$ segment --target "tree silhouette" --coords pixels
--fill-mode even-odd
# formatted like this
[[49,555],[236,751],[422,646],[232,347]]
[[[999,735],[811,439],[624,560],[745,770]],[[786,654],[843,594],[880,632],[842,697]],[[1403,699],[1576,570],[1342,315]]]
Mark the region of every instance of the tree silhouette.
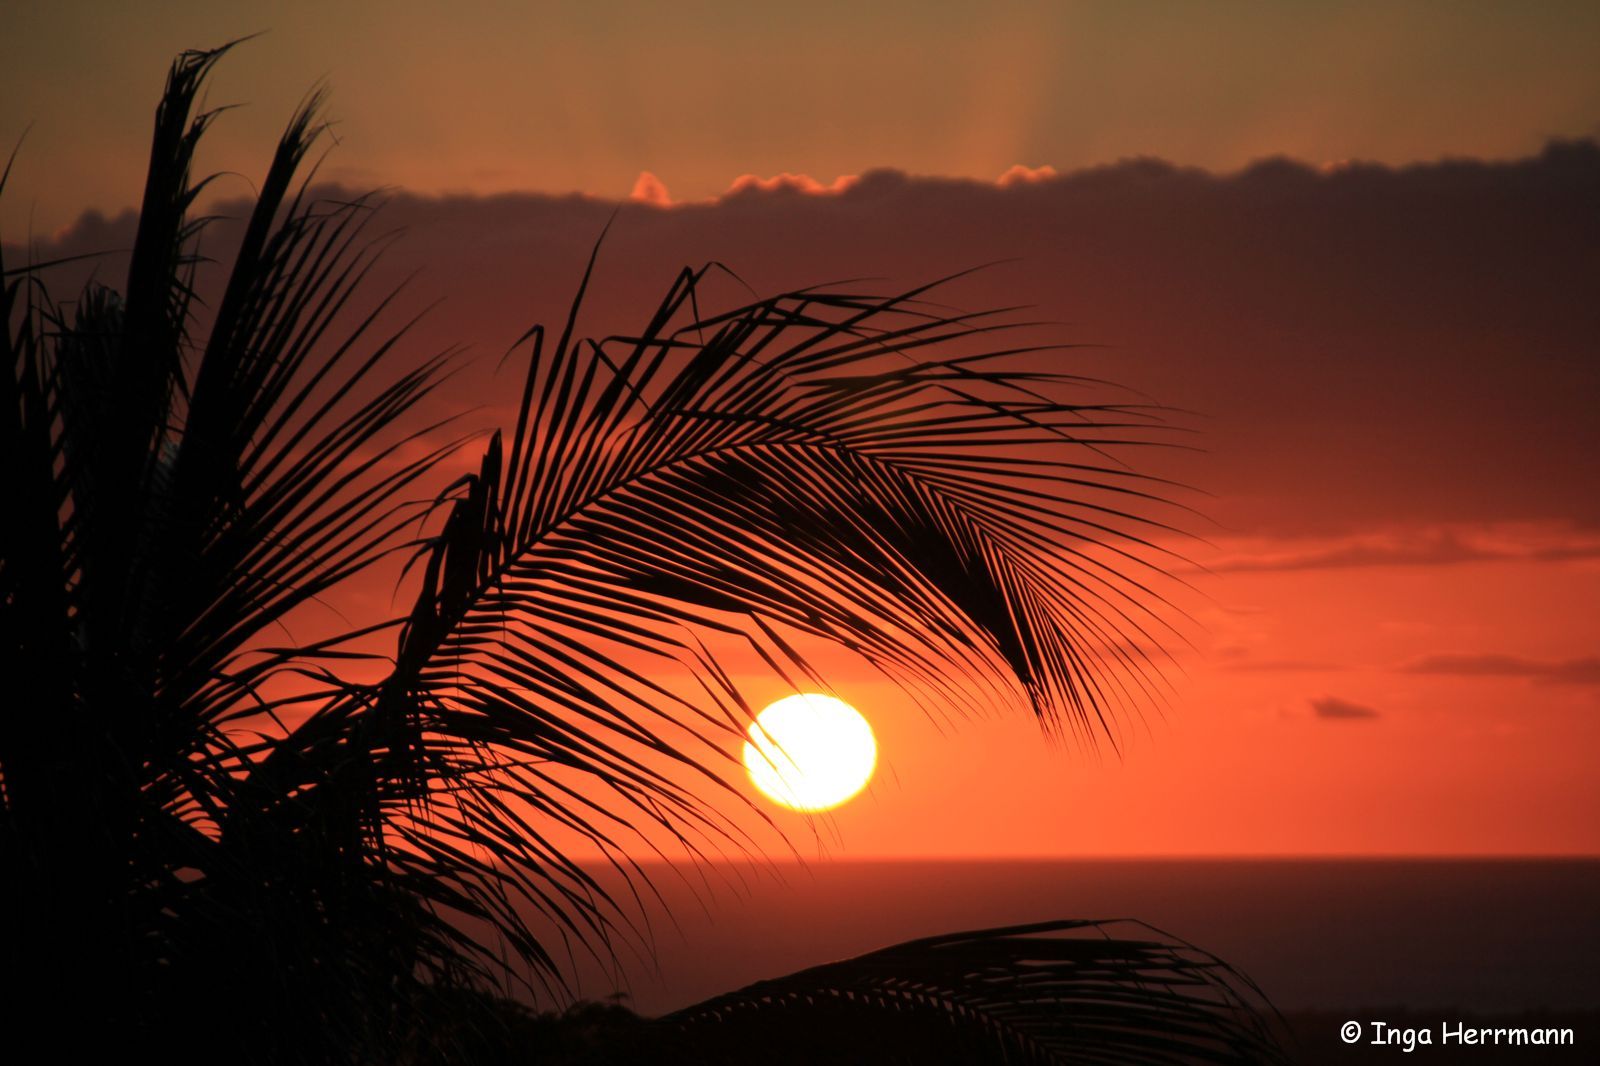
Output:
[[[416,407],[453,365],[449,352],[398,373],[389,368],[403,329],[379,328],[397,293],[362,311],[351,302],[382,243],[367,236],[373,202],[315,200],[294,177],[318,134],[315,97],[291,120],[260,189],[216,305],[199,314],[193,151],[216,112],[193,113],[202,81],[226,48],[179,56],[158,109],[148,177],[123,292],[92,286],[72,305],[51,300],[37,264],[4,264],[2,665],[16,695],[0,718],[7,970],[27,976],[14,1016],[42,1020],[62,998],[88,1004],[124,1047],[175,1058],[257,1057],[270,1061],[481,1061],[486,1033],[516,1032],[515,1012],[478,993],[518,974],[559,989],[563,970],[548,931],[602,953],[628,928],[624,910],[565,842],[580,840],[639,883],[631,854],[665,839],[690,857],[749,847],[751,811],[723,775],[751,712],[712,647],[736,641],[796,684],[826,685],[795,639],[830,641],[867,660],[929,706],[1008,701],[1084,744],[1114,737],[1115,715],[1149,695],[1167,612],[1157,590],[1163,483],[1129,470],[1109,453],[1154,439],[1159,413],[1137,405],[1073,402],[1082,381],[1052,369],[1002,315],[952,313],[924,303],[925,289],[883,298],[825,287],[701,313],[707,270],[685,271],[638,333],[586,341],[575,329],[584,288],[557,337],[535,328],[515,346],[528,363],[514,426],[491,437],[475,472],[428,498],[437,462],[466,441]],[[832,1032],[867,1031],[891,1014],[907,1048],[949,1029],[965,1048],[1052,1062],[1093,1049],[1094,1061],[1237,1061],[1271,1054],[1249,987],[1216,962],[1163,942],[1070,923],[919,942],[764,985],[644,1027],[660,1054],[723,1062],[752,1050],[750,1030],[823,1009]],[[413,608],[310,643],[284,645],[282,624],[299,608],[395,555],[417,576]],[[393,642],[383,678],[357,681],[346,668],[380,638]],[[663,681],[674,669],[696,680],[693,693]]]

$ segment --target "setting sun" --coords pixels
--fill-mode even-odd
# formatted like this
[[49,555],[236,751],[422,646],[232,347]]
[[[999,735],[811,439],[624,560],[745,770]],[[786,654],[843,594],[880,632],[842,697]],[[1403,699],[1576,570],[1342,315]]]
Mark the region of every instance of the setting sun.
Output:
[[858,794],[870,779],[876,766],[877,746],[871,727],[860,713],[839,699],[821,694],[798,694],[778,700],[767,707],[749,727],[749,739],[744,746],[744,762],[753,783],[767,796],[783,806],[802,811],[820,811],[838,806]]

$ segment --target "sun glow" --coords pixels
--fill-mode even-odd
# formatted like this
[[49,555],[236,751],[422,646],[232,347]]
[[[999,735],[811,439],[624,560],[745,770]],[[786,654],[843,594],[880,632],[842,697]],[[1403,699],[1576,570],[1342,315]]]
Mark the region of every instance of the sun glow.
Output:
[[761,712],[749,727],[743,757],[752,782],[767,796],[783,806],[802,811],[820,811],[838,806],[858,794],[871,778],[876,766],[877,746],[871,727],[862,715],[841,700],[821,694],[798,694],[778,700]]

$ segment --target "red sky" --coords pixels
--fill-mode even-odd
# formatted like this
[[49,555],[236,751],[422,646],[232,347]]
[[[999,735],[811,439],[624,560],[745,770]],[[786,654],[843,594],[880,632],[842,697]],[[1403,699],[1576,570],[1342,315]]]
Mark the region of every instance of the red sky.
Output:
[[[1600,116],[1600,76],[1579,58],[1598,36],[1592,8],[1464,6],[1446,24],[1419,5],[1354,5],[1207,16],[1009,9],[985,21],[952,9],[890,33],[871,16],[817,10],[762,24],[724,9],[691,31],[640,14],[599,26],[574,10],[494,34],[467,18],[426,39],[414,17],[319,24],[290,4],[275,31],[221,67],[212,101],[255,100],[248,114],[223,116],[208,165],[260,172],[274,128],[309,81],[330,72],[341,141],[324,173],[351,184],[398,184],[385,218],[407,230],[386,261],[387,278],[421,267],[417,296],[445,299],[412,338],[416,354],[467,342],[480,359],[437,403],[493,425],[513,370],[493,377],[498,355],[529,323],[559,318],[598,230],[646,169],[684,206],[625,205],[605,247],[586,329],[597,334],[638,322],[680,265],[719,259],[762,292],[865,274],[893,289],[984,262],[1008,261],[952,286],[945,298],[964,307],[1033,304],[1061,339],[1107,344],[1072,361],[1184,409],[1205,453],[1159,456],[1156,469],[1205,489],[1188,554],[1209,568],[1180,599],[1195,618],[1165,708],[1129,722],[1121,755],[1049,748],[1023,714],[965,723],[948,737],[881,683],[841,658],[834,687],[870,716],[884,763],[872,790],[819,827],[776,814],[803,850],[858,857],[1161,854],[1595,853],[1600,850],[1600,540],[1599,305],[1600,149],[1579,142],[1542,150],[1547,137],[1589,134]],[[32,212],[37,256],[124,246],[156,79],[169,52],[260,27],[197,12],[156,31],[105,17],[72,26],[33,12],[40,45],[23,57],[26,93],[0,92],[0,137],[36,120],[0,217],[9,243]],[[818,194],[780,183],[719,196],[742,173],[864,177]],[[103,63],[91,79],[41,75],[71,47]],[[352,605],[387,610],[389,593],[375,582],[352,593]],[[1058,172],[996,185],[1013,163]],[[782,694],[771,677],[742,675],[755,697]],[[1246,165],[1280,152],[1309,162]],[[1115,162],[1137,152],[1183,163]],[[1389,164],[1327,165],[1354,156]]]

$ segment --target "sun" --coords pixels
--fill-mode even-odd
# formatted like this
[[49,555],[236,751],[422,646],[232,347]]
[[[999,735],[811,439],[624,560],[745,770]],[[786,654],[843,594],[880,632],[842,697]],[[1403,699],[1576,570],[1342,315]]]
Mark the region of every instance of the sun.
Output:
[[753,783],[764,794],[781,805],[800,811],[815,812],[839,806],[859,793],[872,777],[877,761],[877,744],[870,725],[860,713],[839,699],[822,694],[798,694],[775,701],[757,716],[748,731],[750,739],[744,745],[743,760]]

